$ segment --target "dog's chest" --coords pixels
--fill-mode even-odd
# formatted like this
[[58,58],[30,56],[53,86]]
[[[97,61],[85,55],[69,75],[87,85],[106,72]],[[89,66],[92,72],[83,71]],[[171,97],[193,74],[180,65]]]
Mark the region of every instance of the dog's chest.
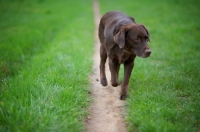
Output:
[[126,59],[127,61],[130,55],[124,52],[120,53],[122,54],[118,54],[118,60],[120,64],[125,63]]
[[121,64],[125,63],[129,58],[130,56],[130,54],[126,52],[122,49],[121,48],[120,50],[118,46],[116,46],[112,48],[113,49],[108,52],[108,57],[111,59],[116,61],[116,59],[118,63]]

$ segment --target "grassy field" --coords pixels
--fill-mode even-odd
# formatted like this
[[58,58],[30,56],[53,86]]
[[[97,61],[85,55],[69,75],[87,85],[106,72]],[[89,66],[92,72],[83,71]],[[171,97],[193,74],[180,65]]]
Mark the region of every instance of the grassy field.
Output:
[[[49,0],[48,2],[43,0],[31,1],[17,1],[5,0],[0,2],[0,109],[0,131],[60,131],[75,132],[83,131],[83,120],[86,114],[90,99],[88,95],[89,89],[89,84],[87,76],[91,73],[93,41],[93,22],[92,1],[67,1],[61,0],[57,1]],[[126,117],[129,127],[129,131],[154,132],[173,132],[171,131],[187,132],[200,131],[200,58],[200,47],[199,43],[200,39],[200,20],[199,16],[200,12],[198,5],[200,4],[199,0],[165,0],[161,1],[155,0],[150,1],[116,0],[100,0],[101,13],[103,14],[108,11],[113,10],[120,10],[134,17],[137,23],[143,23],[149,29],[151,36],[151,41],[150,45],[152,52],[151,57],[146,59],[137,58],[130,82],[129,97],[127,100],[127,113]]]
[[42,0],[32,1],[17,1],[5,0],[0,2],[0,88],[0,131],[18,131],[22,132],[41,131],[59,131],[76,132],[83,131],[83,122],[87,112],[87,108],[91,99],[88,96],[89,88],[89,84],[87,76],[90,74],[92,62],[93,37],[94,26],[93,22],[92,1],[69,1],[61,0],[57,1],[51,0],[46,1]]
[[120,10],[135,18],[136,22],[144,24],[149,29],[151,36],[150,46],[152,51],[151,57],[147,59],[136,58],[135,64],[130,83],[129,97],[127,100],[128,105],[127,110],[128,113],[126,117],[129,125],[129,131],[154,132],[191,132],[200,131],[200,54],[200,31],[200,19],[199,15],[200,13],[199,6],[200,2],[197,0],[165,0],[161,1],[155,0],[150,1],[146,0],[142,1],[124,0],[126,1],[116,0],[100,0],[101,12],[103,14],[108,11],[113,10]]

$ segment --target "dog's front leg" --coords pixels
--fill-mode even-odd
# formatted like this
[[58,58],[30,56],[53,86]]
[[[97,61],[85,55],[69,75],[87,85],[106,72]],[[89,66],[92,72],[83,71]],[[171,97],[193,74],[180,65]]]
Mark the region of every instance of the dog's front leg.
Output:
[[119,84],[118,77],[119,69],[120,65],[117,60],[109,59],[109,66],[111,74],[111,84],[113,87],[117,87]]
[[124,79],[121,86],[121,94],[120,99],[123,100],[127,97],[128,87],[130,77],[134,64],[134,62],[132,61],[127,61],[129,62],[125,62],[124,65]]

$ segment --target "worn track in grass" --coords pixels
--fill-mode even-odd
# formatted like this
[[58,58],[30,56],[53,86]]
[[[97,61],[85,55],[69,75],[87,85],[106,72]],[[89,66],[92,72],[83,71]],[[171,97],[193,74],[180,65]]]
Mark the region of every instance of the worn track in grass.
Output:
[[[99,50],[100,44],[98,38],[98,28],[100,17],[99,6],[98,1],[94,1],[93,4],[95,24],[96,28],[95,29],[95,53],[93,57],[94,62],[93,67],[93,72],[91,76],[90,75],[91,85],[91,94],[93,98],[93,102],[89,109],[90,113],[85,122],[86,126],[86,132],[125,132],[126,130],[126,126],[124,116],[124,110],[125,102],[119,99],[120,95],[119,96],[120,90],[120,86],[116,87],[112,87],[109,83],[107,87],[104,87],[100,84],[99,79],[100,75],[99,70],[99,65],[100,61]],[[110,72],[108,66],[108,64],[106,64],[106,72],[107,78],[109,81],[110,77]]]

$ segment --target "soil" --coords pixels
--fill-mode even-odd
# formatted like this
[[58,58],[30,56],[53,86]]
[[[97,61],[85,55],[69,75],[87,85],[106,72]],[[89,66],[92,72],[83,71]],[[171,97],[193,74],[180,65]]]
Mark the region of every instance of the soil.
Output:
[[[85,122],[86,128],[86,132],[126,132],[126,125],[124,117],[124,112],[125,102],[121,100],[120,99],[120,86],[116,87],[112,87],[110,83],[109,82],[108,86],[104,87],[100,84],[100,78],[99,65],[100,61],[99,50],[100,45],[97,33],[98,29],[99,19],[100,21],[99,5],[97,1],[94,1],[93,6],[94,12],[95,26],[96,24],[95,35],[95,53],[93,58],[94,60],[93,69],[93,73],[90,77],[91,83],[91,94],[93,98],[93,102],[89,109],[90,113]],[[106,64],[106,72],[107,78],[109,81],[110,77],[110,72],[108,66],[108,64]]]

